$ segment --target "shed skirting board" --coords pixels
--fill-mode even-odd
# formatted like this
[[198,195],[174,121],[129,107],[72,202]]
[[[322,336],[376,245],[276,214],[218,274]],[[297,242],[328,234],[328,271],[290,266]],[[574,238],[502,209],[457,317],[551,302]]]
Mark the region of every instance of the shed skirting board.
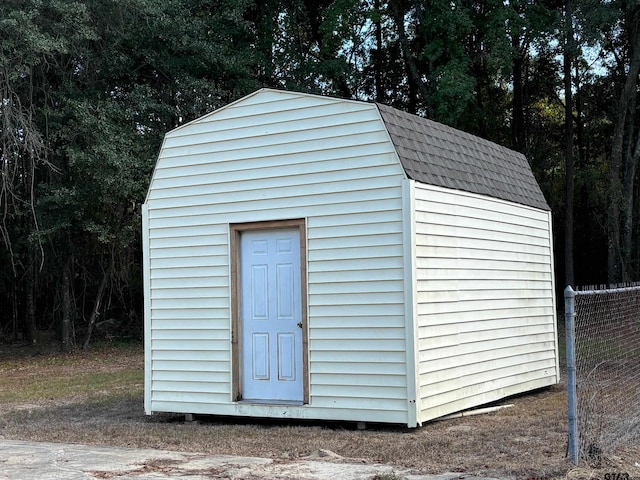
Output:
[[407,425],[406,411],[396,411],[365,409],[354,409],[350,411],[321,407],[278,405],[269,405],[253,404],[240,402],[228,404],[216,404],[218,405],[185,401],[178,404],[171,402],[153,402],[152,413],[167,412],[182,414],[214,415],[261,418],[331,421],[360,422],[387,423],[402,425]]

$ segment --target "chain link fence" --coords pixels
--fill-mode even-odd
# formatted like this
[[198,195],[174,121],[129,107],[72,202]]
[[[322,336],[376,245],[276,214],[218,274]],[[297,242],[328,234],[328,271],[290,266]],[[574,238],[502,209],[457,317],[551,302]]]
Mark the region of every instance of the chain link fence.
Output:
[[618,447],[640,440],[640,284],[632,286],[597,290],[589,289],[574,291],[569,286],[565,292],[565,314],[567,334],[567,365],[569,396],[569,452],[575,464],[581,459],[593,464],[599,463],[603,455],[611,453]]

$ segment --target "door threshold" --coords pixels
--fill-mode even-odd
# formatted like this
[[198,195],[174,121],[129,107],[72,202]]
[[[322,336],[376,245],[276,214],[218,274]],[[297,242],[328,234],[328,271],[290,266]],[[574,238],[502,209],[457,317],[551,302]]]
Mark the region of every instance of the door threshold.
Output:
[[243,399],[236,402],[243,404],[250,404],[269,405],[278,406],[282,405],[291,406],[301,406],[305,404],[301,401],[281,400],[250,399]]

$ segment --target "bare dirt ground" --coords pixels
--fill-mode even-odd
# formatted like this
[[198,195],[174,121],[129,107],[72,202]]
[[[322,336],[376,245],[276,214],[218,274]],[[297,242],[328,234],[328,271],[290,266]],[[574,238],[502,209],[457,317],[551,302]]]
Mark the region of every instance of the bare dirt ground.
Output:
[[219,417],[199,417],[197,422],[185,423],[184,416],[167,414],[146,416],[143,409],[143,347],[109,348],[63,355],[30,348],[0,345],[0,438],[10,439],[162,449],[185,452],[263,457],[283,462],[328,455],[345,461],[388,464],[412,469],[417,472],[438,474],[447,471],[467,474],[524,479],[566,478],[575,479],[625,480],[640,477],[640,445],[626,446],[600,461],[599,465],[574,467],[566,460],[567,436],[566,395],[563,384],[499,402],[514,405],[497,412],[429,423],[418,429],[407,429],[399,426],[371,425],[364,431],[357,430],[355,424],[343,423],[251,420]]

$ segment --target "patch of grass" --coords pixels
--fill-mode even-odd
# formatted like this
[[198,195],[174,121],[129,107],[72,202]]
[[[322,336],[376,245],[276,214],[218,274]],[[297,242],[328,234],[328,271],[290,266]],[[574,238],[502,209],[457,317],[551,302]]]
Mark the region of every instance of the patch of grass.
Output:
[[104,348],[96,351],[67,354],[58,353],[38,356],[18,356],[13,352],[13,358],[0,362],[0,404],[15,403],[38,403],[105,395],[124,389],[139,393],[143,393],[144,377],[143,361],[140,346],[136,349],[128,348]]
[[114,372],[87,372],[70,376],[43,376],[36,374],[17,378],[13,376],[5,376],[0,379],[0,403],[29,402],[36,402],[42,400],[58,400],[70,397],[85,397],[103,394],[123,389],[134,389],[142,392],[144,377],[144,373],[136,370],[123,370],[114,375]]
[[[144,352],[141,346],[127,348],[110,348],[67,355],[56,354],[13,359],[0,363],[0,436],[13,439],[166,449],[180,451],[263,457],[286,460],[304,458],[317,451],[327,450],[346,460],[387,464],[426,473],[459,472],[463,475],[548,479],[565,477],[571,466],[565,459],[567,437],[566,394],[563,384],[506,400],[515,406],[493,413],[430,423],[411,431],[401,426],[371,425],[364,431],[356,430],[355,425],[342,422],[285,421],[209,416],[198,416],[197,423],[185,424],[184,415],[172,414],[145,415],[143,401]],[[377,480],[396,480],[403,477],[379,476]],[[629,456],[628,461],[637,461],[639,457]]]

